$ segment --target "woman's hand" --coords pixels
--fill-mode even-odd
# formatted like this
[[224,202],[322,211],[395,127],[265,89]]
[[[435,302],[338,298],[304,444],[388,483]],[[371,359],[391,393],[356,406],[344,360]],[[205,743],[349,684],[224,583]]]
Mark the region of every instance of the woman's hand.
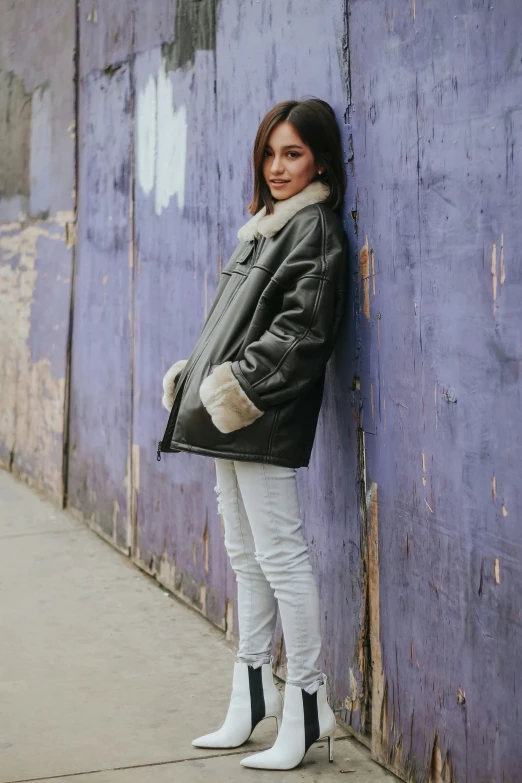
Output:
[[176,385],[179,377],[187,362],[187,360],[180,360],[170,367],[163,379],[163,388],[164,392],[162,400],[162,404],[169,412],[171,411],[174,399]]

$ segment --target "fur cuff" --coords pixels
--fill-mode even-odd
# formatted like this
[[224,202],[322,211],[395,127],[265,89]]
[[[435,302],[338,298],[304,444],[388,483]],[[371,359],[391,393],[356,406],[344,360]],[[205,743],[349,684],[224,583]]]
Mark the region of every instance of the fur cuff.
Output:
[[216,366],[213,371],[202,383],[200,389],[200,399],[211,417],[213,423],[219,431],[226,434],[245,427],[251,424],[263,414],[252,402],[242,389],[231,369],[231,362],[225,362],[224,364]]
[[173,365],[172,365],[163,378],[163,386],[164,394],[162,400],[163,406],[170,412],[173,406],[176,384],[179,377],[187,362],[187,360],[180,360]]

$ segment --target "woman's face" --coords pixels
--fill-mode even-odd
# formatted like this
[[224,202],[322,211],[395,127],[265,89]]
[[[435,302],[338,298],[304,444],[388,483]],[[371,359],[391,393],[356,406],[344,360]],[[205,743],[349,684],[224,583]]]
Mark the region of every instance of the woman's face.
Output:
[[263,175],[273,198],[277,200],[283,200],[295,195],[306,187],[318,173],[322,173],[322,168],[316,166],[312,151],[302,140],[290,122],[282,121],[274,128],[268,139],[267,146],[264,153],[263,170]]

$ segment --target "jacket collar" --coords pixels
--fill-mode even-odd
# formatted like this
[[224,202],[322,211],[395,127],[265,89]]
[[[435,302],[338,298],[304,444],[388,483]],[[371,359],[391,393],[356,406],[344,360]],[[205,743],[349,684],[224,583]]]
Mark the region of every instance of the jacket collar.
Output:
[[247,242],[261,235],[265,237],[272,237],[285,226],[288,221],[299,211],[309,205],[323,201],[328,197],[330,190],[327,185],[319,181],[313,181],[299,193],[287,199],[275,203],[274,212],[267,216],[265,206],[238,230],[237,236],[239,240]]

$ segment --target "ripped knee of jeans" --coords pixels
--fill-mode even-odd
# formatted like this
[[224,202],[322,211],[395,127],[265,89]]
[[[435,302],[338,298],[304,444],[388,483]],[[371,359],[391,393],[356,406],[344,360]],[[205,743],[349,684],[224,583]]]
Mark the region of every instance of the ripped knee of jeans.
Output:
[[254,554],[255,559],[260,565],[268,560],[268,559],[265,553],[256,551]]
[[224,514],[224,510],[222,497],[222,493],[218,485],[213,488],[215,492],[217,497],[217,506],[218,514],[222,515]]

